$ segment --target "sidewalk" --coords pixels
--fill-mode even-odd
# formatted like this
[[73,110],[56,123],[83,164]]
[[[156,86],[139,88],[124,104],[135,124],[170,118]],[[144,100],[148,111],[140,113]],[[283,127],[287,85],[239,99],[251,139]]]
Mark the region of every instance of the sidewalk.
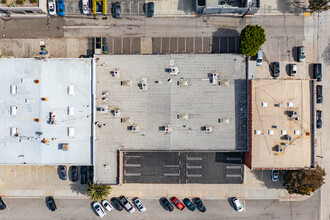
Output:
[[[245,184],[179,184],[128,184],[112,186],[111,196],[117,197],[121,195],[124,195],[130,198],[137,197],[152,199],[153,198],[167,197],[176,196],[180,198],[189,197],[199,197],[207,199],[226,199],[233,196],[245,199],[278,199],[282,201],[301,201],[309,198],[309,196],[290,195],[282,187],[282,182],[272,182],[270,176],[270,171],[255,173],[246,168],[245,171]],[[88,198],[82,193],[87,185],[73,184],[69,181],[65,182],[61,182],[57,181],[55,185],[51,185],[49,181],[39,183],[37,179],[35,183],[29,182],[24,184],[25,181],[7,184],[0,180],[0,195],[6,197],[45,197],[51,195],[60,198],[79,198],[83,199]]]

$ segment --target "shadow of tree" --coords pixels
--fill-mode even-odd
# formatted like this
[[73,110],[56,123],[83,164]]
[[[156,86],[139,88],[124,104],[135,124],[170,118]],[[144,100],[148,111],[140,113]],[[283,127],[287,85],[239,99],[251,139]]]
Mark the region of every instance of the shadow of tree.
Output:
[[253,170],[251,172],[257,180],[261,181],[262,186],[266,187],[269,189],[284,189],[283,183],[284,183],[283,177],[285,173],[285,171],[279,171],[279,178],[277,182],[273,182],[272,179],[272,171],[270,170]]
[[81,185],[83,184],[79,184],[78,182],[76,183],[72,183],[70,184],[70,188],[72,191],[73,192],[77,194],[77,195],[81,194],[82,195],[86,195],[87,197],[87,184]]

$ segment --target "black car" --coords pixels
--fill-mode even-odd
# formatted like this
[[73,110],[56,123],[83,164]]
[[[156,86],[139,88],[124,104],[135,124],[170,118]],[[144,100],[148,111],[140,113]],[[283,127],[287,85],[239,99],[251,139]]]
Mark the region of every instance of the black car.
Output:
[[318,129],[322,128],[322,111],[318,110],[317,109],[316,118],[316,126]]
[[53,197],[52,196],[48,196],[46,199],[46,204],[48,208],[52,211],[55,211],[57,209],[55,201]]
[[2,199],[2,197],[0,197],[0,210],[2,210],[6,209],[6,205]]
[[154,2],[150,2],[145,4],[146,6],[145,10],[146,16],[147,17],[153,17],[154,13]]
[[113,17],[116,18],[121,18],[121,6],[120,2],[116,2],[112,5],[112,9]]
[[58,167],[59,171],[59,178],[63,180],[66,180],[67,178],[67,170],[66,166],[62,165]]
[[206,211],[206,209],[202,202],[203,201],[199,198],[195,198],[194,201],[196,205],[196,207],[197,207],[199,211],[204,212]]
[[72,166],[70,167],[71,179],[72,182],[77,182],[78,180],[78,167],[76,166]]
[[278,77],[280,74],[280,63],[278,62],[274,62],[273,67],[273,77]]
[[82,184],[86,184],[87,182],[87,166],[82,166],[80,169],[80,183]]
[[92,182],[93,182],[94,171],[93,170],[93,166],[89,166],[88,169],[88,180]]
[[188,209],[192,211],[194,211],[196,208],[189,198],[185,198],[183,201],[183,202]]
[[317,85],[316,88],[317,92],[316,90],[317,94],[317,98],[316,102],[318,103],[322,103],[323,101],[322,89],[322,85]]
[[110,200],[112,204],[118,211],[122,211],[123,209],[119,202],[117,198],[113,197],[115,198],[113,198]]
[[170,211],[171,213],[174,209],[172,205],[170,203],[168,199],[163,197],[163,198],[160,199],[160,203],[164,209]]
[[314,64],[314,77],[318,82],[322,81],[322,64],[318,63],[316,64]]

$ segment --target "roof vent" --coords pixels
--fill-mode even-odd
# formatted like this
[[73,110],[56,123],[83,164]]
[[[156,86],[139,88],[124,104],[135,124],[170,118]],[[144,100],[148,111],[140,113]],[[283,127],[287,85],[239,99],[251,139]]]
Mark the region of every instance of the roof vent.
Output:
[[212,73],[211,76],[211,83],[213,84],[217,84],[219,73]]
[[149,85],[148,86],[147,79],[148,78],[142,78],[141,83],[140,81],[139,87],[143,90],[147,90]]
[[229,87],[229,80],[220,80],[219,82],[219,86],[224,86]]
[[121,74],[122,73],[118,70],[120,69],[115,69],[115,70],[110,72],[113,77],[119,78]]
[[209,126],[205,126],[205,131],[206,133],[210,133],[213,132],[213,127]]
[[17,94],[17,85],[11,85],[10,88],[10,94]]
[[130,130],[133,132],[139,132],[140,130],[140,128],[138,126],[134,125],[133,125],[129,127],[129,131]]
[[171,125],[166,125],[168,126],[164,126],[164,131],[165,133],[169,133],[173,131],[173,129],[169,126]]
[[121,112],[120,109],[117,108],[113,110],[113,114],[115,117],[119,117]]
[[276,152],[281,153],[285,152],[284,151],[283,147],[280,145],[276,145]]
[[170,73],[172,75],[177,75],[179,72],[178,67],[168,67],[170,68],[166,68],[165,71],[166,72]]

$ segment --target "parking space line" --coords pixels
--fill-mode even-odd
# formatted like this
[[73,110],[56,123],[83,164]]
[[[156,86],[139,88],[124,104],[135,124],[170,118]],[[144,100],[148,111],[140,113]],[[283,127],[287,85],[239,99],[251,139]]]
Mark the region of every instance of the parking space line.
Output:
[[177,50],[173,52],[178,52],[179,46],[178,48],[179,42],[178,43],[179,39],[177,36],[176,40],[177,38]]
[[187,154],[186,156],[186,160],[202,160],[202,157],[189,157]]
[[124,174],[126,175],[124,176],[141,176],[141,173],[126,173],[126,170]]
[[187,40],[185,36],[185,50],[182,52],[186,52],[186,50]]
[[227,169],[241,169],[241,166],[226,166]]
[[180,176],[180,173],[164,173],[164,176]]
[[[194,37],[193,40],[193,53],[195,53],[195,49],[196,37]],[[182,4],[183,4],[183,3],[182,2]]]
[[202,37],[202,51],[198,51],[200,52],[203,52],[204,50],[204,37]]
[[126,161],[124,165],[126,167],[141,167],[141,164],[126,164]]
[[142,156],[136,155],[128,155],[130,156],[126,155],[124,156],[127,158],[140,158]]
[[178,165],[164,165],[164,167],[171,168],[178,168],[180,166]]
[[160,55],[162,52],[162,36],[160,39]]
[[21,177],[23,183],[24,181],[24,173],[23,166],[21,166],[21,175],[22,179]]
[[132,15],[131,14],[132,9],[131,4],[135,2],[131,2],[129,3],[130,13],[128,14]]
[[187,164],[186,163],[186,168],[189,169],[200,169],[203,167],[201,166],[190,166]]
[[170,46],[171,44],[171,37],[169,37],[169,44],[168,49],[170,55],[171,52]]
[[238,177],[242,178],[243,177],[239,174],[227,174],[226,177],[230,177],[235,178],[233,177]]
[[202,177],[202,174],[188,174],[185,176],[190,177],[194,177],[197,178],[195,177],[199,178]]
[[121,54],[123,54],[123,36],[121,39]]

